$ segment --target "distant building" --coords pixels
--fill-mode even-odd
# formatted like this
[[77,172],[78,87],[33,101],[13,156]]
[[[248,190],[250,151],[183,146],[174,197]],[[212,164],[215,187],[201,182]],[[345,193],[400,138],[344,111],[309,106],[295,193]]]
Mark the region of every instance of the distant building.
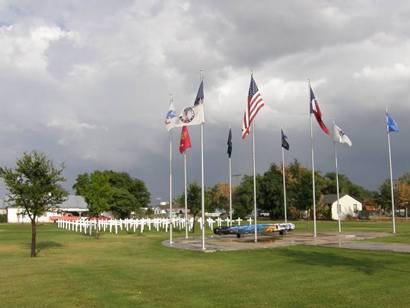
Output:
[[[74,195],[69,195],[66,201],[59,205],[57,207],[54,211],[48,211],[43,215],[37,218],[37,222],[52,222],[56,216],[74,216],[80,217],[86,212],[88,212],[88,207],[83,197]],[[4,210],[5,208],[7,215],[7,221],[10,223],[30,223],[30,218],[26,215],[22,214],[23,210],[12,205],[9,205],[3,201],[0,205],[0,208]]]
[[[362,211],[362,203],[347,194],[340,197],[339,202],[340,200],[341,220],[345,220],[347,216],[358,217],[359,211]],[[337,201],[337,195],[335,194],[324,195],[323,201],[325,204],[331,207],[331,216],[333,220],[338,220]]]
[[[169,216],[169,202],[162,202],[158,205],[151,206],[155,216]],[[181,206],[177,203],[173,203],[173,207],[172,211],[174,215],[180,216],[185,214],[185,210],[184,206]],[[190,211],[188,208],[188,213],[190,213]]]

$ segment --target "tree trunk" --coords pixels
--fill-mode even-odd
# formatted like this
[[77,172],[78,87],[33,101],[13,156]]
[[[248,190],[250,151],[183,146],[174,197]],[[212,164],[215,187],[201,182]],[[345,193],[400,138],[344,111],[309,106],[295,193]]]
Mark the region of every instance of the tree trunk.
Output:
[[196,215],[193,215],[193,220],[192,233],[195,233],[195,227]]
[[35,216],[31,221],[32,232],[31,249],[31,257],[36,257],[36,225]]
[[99,215],[97,215],[96,220],[96,227],[95,238],[98,239],[99,237]]

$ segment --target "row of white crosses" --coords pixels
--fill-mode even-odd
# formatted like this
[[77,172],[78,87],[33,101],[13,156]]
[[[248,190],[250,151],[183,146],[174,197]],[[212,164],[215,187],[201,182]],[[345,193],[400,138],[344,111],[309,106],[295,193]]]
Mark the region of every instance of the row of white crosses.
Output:
[[[171,222],[169,218],[143,218],[139,219],[121,219],[99,220],[98,225],[96,220],[57,220],[57,227],[71,231],[78,232],[91,235],[93,230],[97,230],[97,225],[100,232],[108,232],[118,234],[118,232],[124,230],[128,232],[138,232],[143,233],[145,229],[151,230],[168,232],[170,223],[172,223],[174,229],[185,230],[185,226],[187,225],[189,231],[192,231],[194,220],[193,218],[188,219],[186,222],[184,218],[172,218]],[[235,223],[240,226],[243,219],[240,218],[230,221],[230,218],[222,219],[218,217],[217,219],[207,218],[206,222],[209,228],[213,230],[215,224],[216,227],[227,226],[231,226]],[[201,231],[203,226],[201,217],[196,221],[200,224]],[[249,218],[247,223],[252,224],[252,218]]]

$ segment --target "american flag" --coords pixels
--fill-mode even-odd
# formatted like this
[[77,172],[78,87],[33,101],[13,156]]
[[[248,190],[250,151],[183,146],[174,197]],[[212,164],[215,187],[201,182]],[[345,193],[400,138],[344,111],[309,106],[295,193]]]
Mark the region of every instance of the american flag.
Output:
[[242,138],[245,139],[249,133],[250,131],[250,127],[252,123],[258,112],[265,104],[262,98],[255,81],[253,78],[253,75],[251,75],[251,80],[248,95],[248,99],[247,106],[246,110],[244,114],[242,130]]

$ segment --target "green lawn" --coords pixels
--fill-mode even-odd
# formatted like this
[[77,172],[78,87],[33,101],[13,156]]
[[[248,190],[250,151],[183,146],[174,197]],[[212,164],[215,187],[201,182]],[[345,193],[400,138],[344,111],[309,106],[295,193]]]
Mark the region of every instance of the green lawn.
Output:
[[[201,253],[167,248],[160,244],[168,235],[164,233],[146,232],[142,235],[123,233],[119,235],[103,234],[99,240],[76,233],[58,229],[53,225],[40,225],[39,230],[39,257],[29,258],[30,227],[26,225],[16,225],[0,224],[0,307],[250,307],[346,307],[406,307],[410,306],[410,254],[359,251],[307,246],[296,246],[287,248],[232,252]],[[368,223],[346,222],[345,230],[368,230],[389,231],[389,223]],[[335,222],[319,222],[319,232],[334,231],[336,226]],[[398,224],[398,232],[408,232],[402,238],[409,238],[410,224]],[[306,226],[306,222],[296,223],[299,230]]]

